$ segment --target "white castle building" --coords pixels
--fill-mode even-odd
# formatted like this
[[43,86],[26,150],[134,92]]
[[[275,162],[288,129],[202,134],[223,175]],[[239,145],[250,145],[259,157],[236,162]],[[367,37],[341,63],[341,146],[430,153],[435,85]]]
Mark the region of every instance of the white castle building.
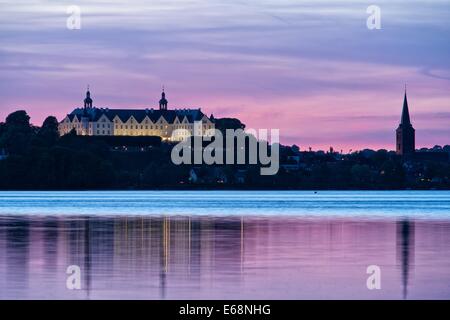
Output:
[[59,123],[59,132],[61,136],[75,130],[78,135],[101,136],[160,136],[163,140],[174,141],[180,141],[192,135],[211,135],[215,128],[213,116],[209,117],[202,113],[201,109],[179,109],[167,110],[168,102],[163,88],[162,96],[159,102],[159,109],[148,108],[144,109],[114,109],[93,107],[93,101],[88,87],[83,108],[76,108]]

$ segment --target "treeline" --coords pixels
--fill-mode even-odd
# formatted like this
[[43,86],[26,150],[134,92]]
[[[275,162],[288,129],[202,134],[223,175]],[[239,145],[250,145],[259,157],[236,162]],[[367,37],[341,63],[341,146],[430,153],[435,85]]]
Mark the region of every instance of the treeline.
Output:
[[311,154],[305,159],[301,169],[294,173],[281,172],[280,174],[295,185],[299,185],[304,189],[342,189],[346,190],[357,189],[386,189],[384,190],[413,188],[413,184],[408,183],[407,173],[400,158],[394,154],[390,153],[385,150],[380,150],[368,157],[358,152],[351,155],[341,156],[335,153],[321,154]]
[[181,176],[187,176],[187,168],[173,165],[170,160],[170,149],[161,146],[152,148],[145,152],[114,152],[106,141],[99,139],[86,139],[73,133],[59,137],[57,119],[51,116],[45,119],[41,127],[35,127],[30,124],[30,119],[25,111],[16,111],[7,117],[5,123],[0,123],[0,149],[7,155],[0,163],[0,188],[5,190],[24,189],[54,189],[58,190],[77,189],[150,188],[168,186],[178,183]]
[[[160,137],[95,137],[77,136],[74,131],[60,138],[58,131],[58,121],[53,115],[46,118],[41,127],[32,126],[28,115],[24,110],[19,110],[8,115],[5,122],[0,124],[0,154],[7,155],[0,162],[0,189],[7,190],[73,190],[96,189],[136,189],[181,188],[199,187],[192,184],[189,173],[192,166],[186,165],[173,165],[170,155],[173,144],[161,143]],[[219,130],[230,128],[236,129],[246,127],[236,119],[223,118],[217,120]]]

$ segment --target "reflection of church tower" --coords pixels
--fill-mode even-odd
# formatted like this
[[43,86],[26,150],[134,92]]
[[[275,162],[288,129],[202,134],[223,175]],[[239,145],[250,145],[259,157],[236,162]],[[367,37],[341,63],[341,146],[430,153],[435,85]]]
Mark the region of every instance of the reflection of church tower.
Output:
[[414,222],[407,220],[397,221],[397,236],[396,240],[397,244],[397,258],[401,266],[401,270],[403,291],[403,298],[406,299],[407,295],[408,283],[410,276],[410,268],[413,264],[414,256],[414,235],[415,231]]
[[412,126],[410,119],[407,100],[406,89],[405,90],[404,100],[402,112],[401,121],[396,131],[396,152],[400,155],[404,155],[414,153],[415,149],[415,130]]
[[160,110],[167,110],[168,101],[167,100],[165,96],[164,87],[163,87],[162,91],[162,95],[160,100],[159,103]]

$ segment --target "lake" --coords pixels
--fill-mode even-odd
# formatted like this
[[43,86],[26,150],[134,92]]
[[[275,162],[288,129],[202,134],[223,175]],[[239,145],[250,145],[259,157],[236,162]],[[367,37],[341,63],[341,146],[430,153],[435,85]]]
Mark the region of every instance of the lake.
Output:
[[[12,192],[0,192],[0,299],[450,299],[450,191],[134,191],[70,192]],[[78,266],[80,273],[80,289],[68,290],[66,283],[69,276],[66,272],[69,266]],[[379,289],[368,290],[368,266],[379,266]]]

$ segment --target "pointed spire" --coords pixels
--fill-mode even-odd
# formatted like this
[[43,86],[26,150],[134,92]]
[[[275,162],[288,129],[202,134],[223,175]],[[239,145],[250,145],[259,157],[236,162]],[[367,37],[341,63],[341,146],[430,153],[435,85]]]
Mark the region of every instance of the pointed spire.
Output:
[[411,154],[415,152],[415,130],[412,126],[409,113],[407,97],[406,87],[405,85],[405,90],[404,97],[402,113],[401,117],[401,121],[396,131],[396,152],[400,155],[404,155]]
[[401,125],[404,126],[409,126],[411,125],[409,113],[407,98],[406,86],[405,84],[405,89],[403,106],[401,120]]

